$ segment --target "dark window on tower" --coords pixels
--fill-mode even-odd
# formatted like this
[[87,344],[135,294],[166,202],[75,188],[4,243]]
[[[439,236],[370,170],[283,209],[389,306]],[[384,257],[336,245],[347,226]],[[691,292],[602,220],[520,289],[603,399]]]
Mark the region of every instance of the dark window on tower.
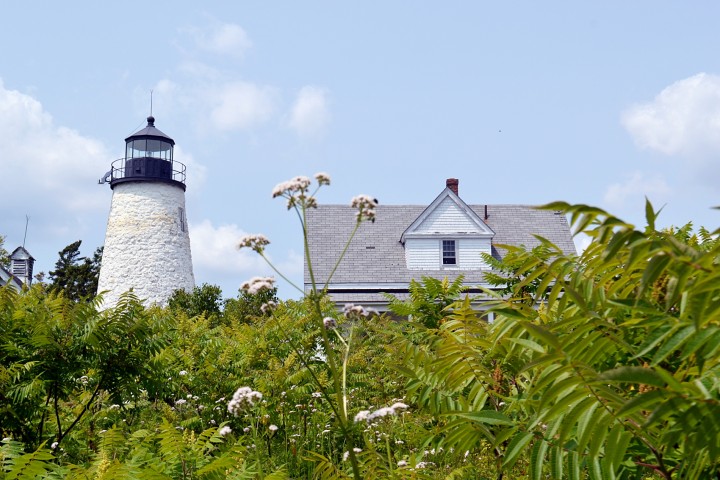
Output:
[[186,221],[185,212],[183,208],[178,206],[179,222],[181,232],[185,232],[186,230]]
[[457,265],[456,248],[456,240],[442,240],[442,261],[443,265]]

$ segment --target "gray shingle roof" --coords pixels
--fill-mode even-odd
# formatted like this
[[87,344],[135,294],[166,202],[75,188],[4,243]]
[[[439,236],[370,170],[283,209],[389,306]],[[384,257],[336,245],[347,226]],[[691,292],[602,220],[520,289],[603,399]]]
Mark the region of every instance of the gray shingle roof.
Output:
[[[460,273],[465,274],[465,284],[483,284],[483,271],[423,270],[410,270],[406,267],[404,247],[400,242],[401,234],[424,210],[427,206],[413,205],[379,205],[376,210],[376,221],[362,223],[343,260],[338,267],[332,279],[332,284],[353,284],[358,287],[387,283],[408,284],[412,278],[417,280],[425,276],[454,279]],[[524,205],[488,205],[487,225],[496,233],[492,241],[493,245],[504,244],[531,248],[540,243],[532,234],[540,235],[552,242],[566,253],[577,253],[565,215]],[[307,212],[307,223],[310,253],[316,282],[324,284],[355,226],[355,210],[343,205],[321,205]],[[485,205],[469,205],[483,220]],[[306,263],[304,280],[307,285],[311,280]],[[503,254],[493,247],[493,254],[499,257]]]

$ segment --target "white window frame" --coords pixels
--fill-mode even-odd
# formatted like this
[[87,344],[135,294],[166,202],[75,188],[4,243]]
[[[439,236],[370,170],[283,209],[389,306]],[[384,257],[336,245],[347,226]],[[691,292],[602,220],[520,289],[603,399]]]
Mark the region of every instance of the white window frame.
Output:
[[[449,268],[459,268],[459,250],[458,246],[459,242],[455,239],[444,238],[440,240],[440,266],[442,269]],[[454,256],[455,263],[445,263],[445,242],[453,242],[453,246]]]

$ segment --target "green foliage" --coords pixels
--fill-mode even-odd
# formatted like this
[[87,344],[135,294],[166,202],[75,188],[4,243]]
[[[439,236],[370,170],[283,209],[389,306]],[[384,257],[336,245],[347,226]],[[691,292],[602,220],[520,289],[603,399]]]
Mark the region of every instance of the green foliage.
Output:
[[33,448],[45,441],[62,443],[66,436],[74,430],[99,398],[105,396],[118,404],[137,394],[145,381],[153,377],[153,364],[147,360],[159,353],[164,344],[163,331],[167,328],[163,321],[144,310],[136,298],[129,294],[123,297],[116,309],[100,313],[94,303],[74,303],[62,296],[46,295],[41,288],[34,287],[21,295],[6,287],[0,291],[0,434],[14,438]]
[[175,290],[168,301],[168,307],[175,312],[182,312],[189,317],[194,317],[202,315],[216,319],[221,315],[222,295],[222,289],[218,286],[204,283],[200,286],[195,286],[192,292],[188,292],[182,289]]
[[531,250],[532,255],[528,256],[525,248],[507,245],[494,245],[499,248],[505,250],[505,254],[501,260],[486,253],[481,253],[482,258],[492,270],[485,273],[485,281],[501,295],[511,300],[526,303],[532,305],[536,300],[541,280],[535,276],[528,276],[534,272],[532,267],[562,253],[545,241]]
[[[711,478],[720,467],[720,429],[716,420],[720,412],[719,346],[720,332],[720,275],[718,242],[703,229],[696,238],[686,228],[654,231],[656,211],[647,208],[648,228],[641,231],[599,209],[558,203],[546,207],[569,214],[576,229],[587,234],[594,240],[581,256],[563,255],[545,240],[546,251],[515,252],[511,266],[518,275],[509,299],[498,299],[494,308],[496,322],[483,326],[468,310],[468,301],[456,304],[448,322],[443,323],[437,332],[429,331],[423,343],[404,341],[409,392],[414,400],[445,422],[432,437],[434,442],[473,452],[490,445],[496,458],[495,468],[498,473],[528,468],[531,478],[582,478],[643,478],[654,474],[663,478]],[[533,304],[514,301],[530,293],[522,289],[535,281]]]
[[10,265],[10,260],[8,251],[4,248],[5,236],[0,235],[0,267],[3,267],[7,269]]
[[57,466],[52,461],[55,457],[43,446],[32,452],[24,453],[22,444],[9,438],[4,438],[0,443],[0,479],[9,480],[35,478],[44,478],[51,472],[57,470]]
[[420,322],[428,328],[436,328],[440,325],[447,314],[446,309],[457,299],[458,295],[468,289],[462,285],[463,276],[459,275],[452,283],[446,278],[442,280],[429,277],[423,277],[421,282],[412,279],[409,288],[409,299],[405,301],[400,300],[393,296],[386,293],[386,297],[389,301],[389,308],[397,316],[408,318]]
[[268,316],[271,314],[271,309],[266,308],[263,312],[263,305],[268,305],[271,303],[279,303],[276,287],[253,294],[240,289],[237,298],[224,300],[224,321],[228,323],[250,323],[255,317]]
[[51,292],[61,293],[67,298],[73,301],[90,301],[97,293],[99,274],[102,256],[102,247],[97,248],[91,258],[80,256],[80,246],[82,241],[78,240],[64,248],[59,254],[59,258],[55,265],[55,270],[49,272],[49,288]]

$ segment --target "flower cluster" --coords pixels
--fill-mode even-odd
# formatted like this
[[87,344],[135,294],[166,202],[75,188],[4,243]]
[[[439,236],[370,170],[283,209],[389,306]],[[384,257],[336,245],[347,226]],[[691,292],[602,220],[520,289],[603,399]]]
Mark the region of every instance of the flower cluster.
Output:
[[260,392],[254,391],[249,387],[240,387],[234,394],[232,399],[228,404],[228,411],[232,414],[236,416],[243,411],[254,406],[255,402],[261,400],[263,396]]
[[264,251],[264,247],[268,245],[271,242],[264,235],[260,234],[250,234],[252,235],[247,235],[241,238],[237,247],[239,249],[246,248],[250,248],[256,252],[261,253]]
[[231,427],[230,427],[226,425],[219,429],[218,433],[223,437],[231,433],[232,431]]
[[271,300],[266,303],[262,304],[260,309],[263,314],[268,315],[277,307],[277,303]]
[[369,220],[374,223],[376,214],[375,209],[378,204],[378,200],[367,195],[362,194],[353,198],[351,202],[351,207],[359,210],[356,215],[358,221]]
[[323,324],[326,329],[330,329],[335,328],[337,327],[337,323],[335,319],[331,317],[325,317],[323,320]]
[[307,176],[298,176],[294,178],[276,185],[272,192],[272,197],[275,198],[281,196],[287,198],[288,200],[287,208],[289,209],[295,206],[299,201],[307,207],[311,207],[313,208],[317,206],[315,199],[307,194],[311,181]]
[[354,419],[355,422],[368,421],[368,422],[380,417],[392,416],[397,414],[397,410],[406,409],[409,407],[405,404],[400,402],[397,402],[392,405],[388,407],[384,407],[372,412],[368,410],[363,410],[357,413]]
[[240,288],[247,293],[253,295],[275,288],[274,284],[275,280],[273,277],[253,277],[253,278],[243,283]]
[[[345,451],[343,455],[343,461],[347,461],[349,457],[350,452],[349,451]],[[357,447],[354,447],[353,450],[354,453],[361,453],[362,451],[363,450]]]
[[373,309],[366,309],[360,305],[346,304],[343,309],[343,314],[346,318],[351,319],[355,318],[358,319],[364,317],[369,317],[372,315],[376,315],[379,313]]
[[327,173],[323,172],[319,172],[314,175],[314,176],[317,181],[319,186],[326,185],[330,185],[330,177]]

